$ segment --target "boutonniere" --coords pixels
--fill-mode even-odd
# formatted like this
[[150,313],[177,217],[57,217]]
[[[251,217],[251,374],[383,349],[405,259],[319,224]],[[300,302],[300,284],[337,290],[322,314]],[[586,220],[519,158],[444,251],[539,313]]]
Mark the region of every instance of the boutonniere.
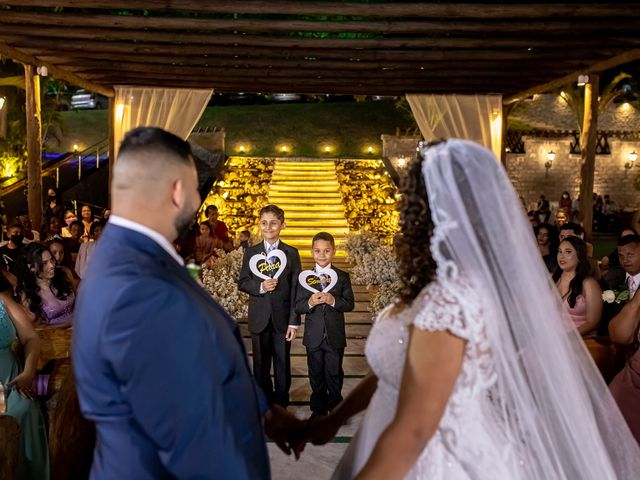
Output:
[[604,302],[611,303],[615,303],[619,304],[630,299],[630,293],[628,289],[623,290],[605,290],[602,294],[602,298]]

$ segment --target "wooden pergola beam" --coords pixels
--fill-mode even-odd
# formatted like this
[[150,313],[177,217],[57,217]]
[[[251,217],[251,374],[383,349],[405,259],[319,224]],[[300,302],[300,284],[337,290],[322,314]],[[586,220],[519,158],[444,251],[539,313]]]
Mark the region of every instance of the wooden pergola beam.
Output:
[[640,27],[640,19],[633,17],[617,18],[615,23],[608,23],[588,17],[586,19],[544,18],[537,22],[533,19],[509,19],[504,22],[468,20],[417,20],[412,19],[343,21],[335,22],[296,20],[224,18],[216,19],[173,17],[133,16],[90,14],[8,11],[3,11],[1,17],[4,24],[48,26],[149,30],[233,31],[250,32],[296,32],[301,31],[338,33],[343,32],[352,32],[386,34],[458,34],[463,33],[483,35],[516,34],[532,33],[550,35],[561,35],[572,34],[577,31],[594,33],[613,32],[619,34],[623,31],[636,32]]
[[[268,79],[279,78],[291,79],[312,77],[317,78],[335,78],[368,80],[374,77],[380,79],[396,79],[399,75],[405,80],[409,79],[427,81],[433,78],[450,78],[454,76],[466,77],[470,75],[474,75],[474,80],[480,78],[503,78],[512,81],[519,81],[523,75],[535,75],[539,77],[539,69],[534,67],[526,68],[520,68],[516,71],[505,67],[492,69],[482,68],[467,68],[463,65],[444,69],[432,68],[421,70],[414,67],[410,69],[401,69],[363,68],[359,69],[319,68],[310,65],[303,67],[249,68],[231,68],[223,66],[181,66],[119,63],[119,64],[104,64],[98,67],[87,68],[79,67],[73,71],[87,79],[98,79],[111,76],[118,75],[124,78],[141,74],[153,78],[171,75],[177,78],[197,77],[214,78],[236,77],[241,78],[248,76]],[[547,78],[564,73],[565,70],[548,70],[543,73]]]
[[[288,68],[303,69],[314,68],[318,69],[373,70],[388,68],[399,70],[441,70],[445,64],[454,68],[483,69],[539,69],[539,62],[528,59],[512,61],[508,63],[501,60],[453,60],[435,59],[420,65],[413,60],[395,61],[380,61],[320,60],[277,57],[271,58],[235,58],[228,56],[213,57],[157,56],[107,53],[103,52],[87,52],[75,57],[52,53],[50,54],[37,54],[39,58],[74,72],[80,72],[95,68],[111,67],[115,61],[124,69],[144,69],[169,66],[202,66],[216,68]],[[588,66],[588,63],[582,60],[565,60],[558,68],[569,66],[575,68]]]
[[[165,32],[134,30],[115,30],[106,28],[76,29],[64,27],[50,27],[18,26],[0,23],[0,39],[10,41],[16,34],[31,37],[44,36],[54,38],[113,41],[173,43],[192,45],[256,46],[291,49],[295,48],[344,49],[440,48],[455,49],[475,48],[484,49],[490,41],[492,48],[558,49],[558,38],[544,38],[538,34],[532,34],[528,39],[523,36],[486,39],[481,37],[430,37],[426,36],[401,38],[395,37],[376,39],[310,38],[300,38],[253,35],[240,35],[180,32]],[[604,43],[610,43],[620,48],[631,48],[640,46],[640,39],[636,35],[627,37],[619,34],[610,37],[598,36],[567,39],[562,40],[563,48],[596,48]]]
[[504,99],[503,103],[507,104],[514,103],[535,94],[544,93],[559,89],[573,82],[577,81],[579,75],[587,73],[599,73],[635,61],[640,60],[640,48],[631,50],[591,65],[591,66],[569,74],[556,79],[528,89],[522,92],[517,93]]
[[70,40],[33,36],[31,37],[2,33],[7,43],[33,55],[68,53],[119,53],[150,56],[171,55],[185,57],[218,57],[227,55],[232,57],[244,55],[259,57],[284,58],[295,58],[312,57],[326,59],[344,59],[382,61],[387,60],[405,60],[419,62],[438,60],[518,60],[522,59],[543,60],[553,60],[593,58],[608,58],[617,54],[617,50],[601,45],[596,48],[533,50],[501,50],[489,47],[482,49],[450,49],[412,50],[404,48],[389,50],[349,50],[301,48],[297,49],[286,49],[256,46],[230,46],[176,45],[148,42],[135,43],[85,40],[81,42]]
[[[614,3],[602,4],[548,3],[524,4],[497,4],[459,3],[455,4],[437,3],[387,3],[383,4],[369,3],[306,2],[247,0],[211,0],[204,2],[197,0],[168,1],[164,0],[143,0],[135,2],[135,8],[139,10],[241,14],[311,15],[316,14],[348,15],[370,17],[400,17],[404,16],[417,17],[502,19],[518,18],[529,19],[549,17],[584,18],[594,18],[611,16],[611,12],[615,12],[620,17],[640,17],[640,4],[634,2],[626,4]],[[128,10],[132,8],[132,3],[127,0],[2,0],[1,4],[19,7],[44,7],[48,8],[61,7],[75,8]]]
[[45,65],[52,76],[58,79],[63,80],[82,88],[99,93],[106,96],[113,96],[114,92],[112,88],[107,87],[89,81],[54,65],[43,62],[32,56],[24,53],[17,49],[0,42],[0,54],[13,60],[28,65],[38,66]]

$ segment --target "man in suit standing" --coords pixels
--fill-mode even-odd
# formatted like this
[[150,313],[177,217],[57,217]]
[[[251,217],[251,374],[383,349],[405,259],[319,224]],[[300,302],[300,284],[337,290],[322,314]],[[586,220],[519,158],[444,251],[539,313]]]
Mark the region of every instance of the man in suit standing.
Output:
[[[266,394],[269,401],[284,407],[288,406],[291,381],[290,350],[292,341],[300,324],[300,318],[295,312],[295,299],[298,276],[301,270],[301,263],[298,250],[280,241],[280,232],[285,226],[284,211],[275,205],[266,205],[259,213],[259,227],[264,241],[245,250],[238,285],[240,290],[250,295],[248,314],[248,324],[252,337],[253,371],[256,381]],[[283,273],[276,279],[262,280],[250,270],[249,262],[253,255],[270,253],[274,250],[281,250],[286,256],[287,260]],[[271,379],[271,366],[273,362],[275,388]],[[276,258],[271,257],[272,267],[278,267]],[[276,268],[270,270],[275,273]]]
[[[307,360],[309,372],[309,378],[312,389],[310,404],[313,416],[324,416],[343,400],[341,393],[344,376],[342,365],[346,340],[344,313],[354,309],[354,297],[349,274],[330,265],[335,254],[335,240],[331,234],[322,231],[314,236],[312,243],[312,252],[315,263],[315,270],[321,283],[321,292],[312,294],[300,284],[298,287],[298,298],[296,304],[296,313],[305,314],[305,326],[303,343],[307,349]],[[329,291],[323,292],[329,279],[322,272],[327,269],[333,269],[337,275],[337,282]]]
[[143,127],[129,132],[122,143],[113,173],[112,190],[113,212],[93,256],[92,266],[82,283],[76,305],[73,339],[73,360],[81,409],[84,416],[96,423],[97,439],[91,474],[92,480],[188,478],[270,478],[262,421],[265,415],[267,433],[282,446],[286,421],[294,422],[279,410],[269,410],[264,398],[253,382],[237,325],[213,299],[192,279],[171,243],[189,226],[200,203],[195,165],[188,143],[162,129]]

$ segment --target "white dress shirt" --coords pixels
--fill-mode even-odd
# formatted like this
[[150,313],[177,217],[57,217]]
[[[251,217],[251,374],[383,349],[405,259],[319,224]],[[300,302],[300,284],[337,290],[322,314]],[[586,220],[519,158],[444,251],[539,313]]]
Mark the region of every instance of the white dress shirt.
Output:
[[184,261],[180,255],[177,252],[172,244],[160,233],[148,227],[141,224],[125,218],[117,216],[112,214],[109,218],[108,223],[127,229],[134,231],[143,235],[154,241],[158,245],[169,254],[170,254],[179,265],[184,266]]

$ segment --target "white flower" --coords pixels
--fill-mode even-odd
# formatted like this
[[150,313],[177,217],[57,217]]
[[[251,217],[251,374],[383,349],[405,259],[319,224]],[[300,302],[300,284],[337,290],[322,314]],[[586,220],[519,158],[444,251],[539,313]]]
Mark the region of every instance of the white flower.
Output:
[[602,294],[602,300],[608,303],[612,303],[616,300],[616,296],[613,290],[605,290]]

